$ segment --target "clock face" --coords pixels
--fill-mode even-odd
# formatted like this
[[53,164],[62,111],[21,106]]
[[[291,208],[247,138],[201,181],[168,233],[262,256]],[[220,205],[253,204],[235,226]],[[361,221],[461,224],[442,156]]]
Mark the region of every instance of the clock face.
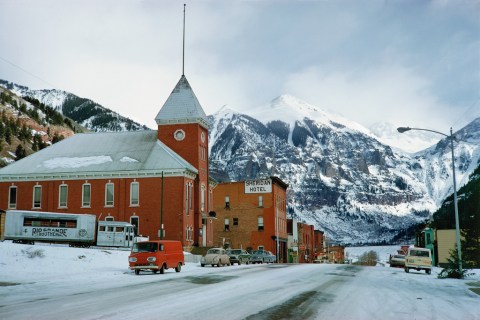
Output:
[[203,131],[201,134],[201,142],[204,143],[205,141],[205,134]]
[[182,141],[185,137],[185,132],[183,130],[179,129],[174,132],[174,138],[178,141]]

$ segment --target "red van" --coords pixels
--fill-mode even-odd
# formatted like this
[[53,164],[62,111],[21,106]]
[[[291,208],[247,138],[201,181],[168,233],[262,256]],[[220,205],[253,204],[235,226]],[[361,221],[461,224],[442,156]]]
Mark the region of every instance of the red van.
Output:
[[135,274],[139,274],[141,270],[150,270],[154,273],[160,272],[162,275],[167,268],[175,268],[175,272],[180,272],[183,264],[184,266],[184,257],[182,245],[181,241],[159,240],[157,241],[146,241],[138,242],[133,245],[129,259],[129,268],[135,270]]

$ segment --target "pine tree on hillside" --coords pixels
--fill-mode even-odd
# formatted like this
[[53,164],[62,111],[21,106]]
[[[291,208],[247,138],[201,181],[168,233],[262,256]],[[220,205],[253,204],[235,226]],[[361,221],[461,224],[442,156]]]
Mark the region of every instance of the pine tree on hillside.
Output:
[[22,145],[20,144],[19,144],[16,149],[15,153],[16,159],[17,161],[21,159],[26,157],[26,152]]
[[[459,223],[463,240],[461,240],[462,254],[463,265],[467,268],[480,268],[480,166],[478,166],[470,176],[469,182],[458,191],[458,203]],[[431,226],[437,229],[455,229],[455,224],[453,194],[444,201],[441,208],[433,214],[434,219]]]

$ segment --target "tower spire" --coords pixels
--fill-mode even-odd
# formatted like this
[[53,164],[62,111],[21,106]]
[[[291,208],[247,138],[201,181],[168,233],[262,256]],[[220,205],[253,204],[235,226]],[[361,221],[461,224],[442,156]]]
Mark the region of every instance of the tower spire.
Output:
[[184,72],[185,58],[185,12],[186,4],[184,4],[183,21],[183,48],[182,65],[182,76],[184,76]]

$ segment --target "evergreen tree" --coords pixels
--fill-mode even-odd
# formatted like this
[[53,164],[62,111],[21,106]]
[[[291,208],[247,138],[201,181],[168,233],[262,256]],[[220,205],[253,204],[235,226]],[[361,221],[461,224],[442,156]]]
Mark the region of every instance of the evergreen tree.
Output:
[[[462,256],[462,264],[467,268],[480,268],[480,166],[478,166],[470,176],[469,182],[458,191],[459,197],[458,206],[459,222],[462,238],[461,242]],[[454,205],[453,194],[444,201],[441,207],[433,216],[434,220],[431,225],[435,229],[455,229]]]
[[17,147],[15,152],[16,158],[17,161],[25,157],[26,157],[26,152],[22,145],[20,143]]
[[6,143],[10,145],[12,142],[11,137],[12,139],[12,133],[10,127],[11,126],[7,126],[5,132],[5,139]]

